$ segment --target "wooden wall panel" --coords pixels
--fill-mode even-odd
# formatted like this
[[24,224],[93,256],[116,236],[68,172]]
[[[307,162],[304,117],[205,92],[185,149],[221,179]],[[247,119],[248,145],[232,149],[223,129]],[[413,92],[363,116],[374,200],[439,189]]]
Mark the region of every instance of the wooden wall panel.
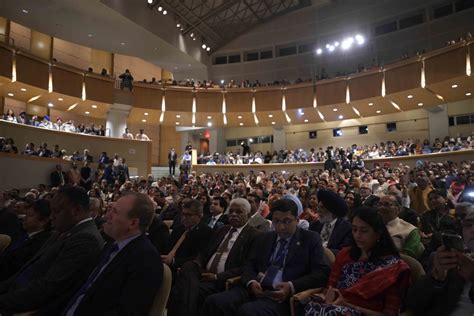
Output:
[[196,93],[196,104],[197,112],[222,112],[222,103],[223,99],[222,92],[210,92],[200,91]]
[[359,100],[381,96],[382,80],[383,76],[381,72],[376,73],[363,76],[359,76],[349,80],[350,95],[351,101]]
[[187,112],[192,112],[192,104],[193,94],[191,90],[185,91],[178,91],[168,90],[165,92],[166,104],[166,111]]
[[283,91],[279,89],[275,90],[267,91],[257,91],[255,94],[256,110],[257,112],[262,111],[274,111],[281,110],[282,106],[282,101]]
[[83,75],[70,71],[56,67],[52,67],[53,85],[53,91],[56,92],[76,97],[81,99],[82,93]]
[[13,54],[12,51],[2,47],[0,47],[0,76],[6,77],[11,79],[12,73]]
[[87,76],[85,78],[86,89],[86,93],[87,99],[111,104],[114,103],[114,96],[113,98],[114,90],[114,83],[113,79],[103,78],[98,78]]
[[323,105],[328,105],[335,104],[344,103],[346,99],[346,88],[347,84],[346,80],[339,80],[337,81],[331,82],[323,84],[317,84],[316,89],[316,94],[318,106]]
[[386,70],[385,75],[385,80],[386,94],[390,94],[413,89],[421,87],[421,62],[414,62],[401,66]]
[[23,55],[18,54],[16,57],[16,61],[17,81],[24,83],[43,89],[48,90],[49,70],[49,66],[47,63],[39,61],[35,59],[27,57]]
[[133,93],[134,98],[133,103],[134,106],[142,108],[161,110],[162,97],[163,93],[161,89],[157,88],[148,87],[134,86]]
[[311,86],[309,87],[305,87],[290,89],[285,89],[285,97],[286,101],[287,109],[293,109],[313,107],[314,91],[313,87]]
[[225,96],[226,100],[226,110],[228,113],[251,112],[252,106],[252,99],[253,93],[249,92],[227,92]]
[[468,47],[464,46],[448,52],[438,55],[432,57],[425,60],[425,70],[426,84],[428,85],[448,80],[454,78],[466,75],[466,60],[467,48]]

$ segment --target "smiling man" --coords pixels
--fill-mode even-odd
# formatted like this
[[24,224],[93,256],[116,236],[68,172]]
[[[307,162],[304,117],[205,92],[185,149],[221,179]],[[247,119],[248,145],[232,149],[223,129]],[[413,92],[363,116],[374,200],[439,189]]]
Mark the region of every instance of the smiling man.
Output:
[[291,200],[281,199],[272,203],[270,207],[275,230],[264,234],[258,237],[255,242],[248,263],[244,268],[242,275],[241,286],[236,286],[229,291],[212,295],[207,298],[203,307],[203,315],[290,315],[289,298],[295,293],[312,288],[325,286],[329,273],[329,269],[324,260],[321,239],[317,233],[310,231],[303,230],[297,227],[297,205]]

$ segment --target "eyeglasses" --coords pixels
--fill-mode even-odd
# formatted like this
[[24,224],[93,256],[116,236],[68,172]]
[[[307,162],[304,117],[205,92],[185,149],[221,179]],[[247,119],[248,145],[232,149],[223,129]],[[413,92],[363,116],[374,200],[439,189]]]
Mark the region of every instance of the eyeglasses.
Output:
[[272,222],[274,226],[280,225],[280,224],[284,226],[288,226],[294,222],[294,220],[292,219],[284,219],[282,220],[274,219]]

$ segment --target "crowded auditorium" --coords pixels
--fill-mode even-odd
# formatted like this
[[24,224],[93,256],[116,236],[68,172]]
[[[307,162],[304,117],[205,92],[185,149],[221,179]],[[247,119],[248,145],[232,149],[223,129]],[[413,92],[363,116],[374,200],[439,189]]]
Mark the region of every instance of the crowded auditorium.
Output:
[[0,316],[449,316],[474,316],[474,95],[474,0],[0,0]]

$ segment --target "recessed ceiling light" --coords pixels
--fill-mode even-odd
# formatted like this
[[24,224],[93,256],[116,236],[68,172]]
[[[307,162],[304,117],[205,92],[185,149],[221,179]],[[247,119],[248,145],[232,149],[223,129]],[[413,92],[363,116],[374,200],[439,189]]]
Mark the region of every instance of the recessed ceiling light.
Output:
[[93,108],[96,109],[97,107],[98,106],[94,104],[90,106]]
[[158,8],[157,8],[159,12],[163,11],[163,7],[162,6],[158,6]]
[[241,117],[239,114],[238,119],[242,119],[242,115]]
[[208,46],[206,49],[207,52],[208,50],[208,52],[212,49]]
[[333,111],[336,112],[339,110],[337,108],[333,108]]
[[167,15],[167,10],[163,10],[163,15]]
[[407,97],[408,99],[412,99],[413,97],[413,95],[408,95]]
[[124,42],[122,42],[121,45],[123,46],[127,43]]
[[13,93],[8,93],[7,95],[11,97],[15,96],[14,95]]
[[310,120],[307,119],[305,119],[304,122],[306,123]]
[[53,103],[49,102],[48,105],[48,107],[52,107],[55,105]]
[[148,4],[152,4],[153,2],[153,0],[147,0]]
[[343,115],[339,115],[338,117],[339,119],[343,119]]
[[373,106],[375,104],[371,102],[367,104],[370,106]]
[[379,114],[382,112],[379,110],[377,110],[376,113]]
[[91,113],[88,111],[86,111],[85,114],[88,115]]
[[273,121],[272,120],[271,124],[274,125],[277,123]]
[[181,115],[177,114],[176,117],[177,118],[181,118]]
[[147,120],[146,119],[142,119],[142,122],[146,122]]
[[212,125],[212,122],[208,122],[207,125],[209,127],[213,126]]
[[63,101],[63,98],[60,97],[59,99],[58,97],[58,101]]
[[464,95],[468,96],[471,96],[471,92],[468,92]]
[[421,102],[417,104],[419,105],[417,106],[423,106],[423,103]]
[[145,112],[144,115],[147,116],[150,114],[147,112]]
[[24,9],[22,11],[23,13],[27,14],[30,12],[28,10]]
[[454,84],[451,86],[453,89],[458,87],[458,85],[456,84]]
[[179,122],[175,122],[176,125],[180,125],[180,123]]
[[300,112],[300,115],[303,116],[304,116],[305,113],[304,112]]
[[93,34],[88,34],[88,37],[93,37]]
[[181,26],[180,22],[179,24],[178,22],[176,25],[177,28],[180,28]]
[[207,116],[207,119],[212,119],[212,116]]
[[238,124],[241,126],[242,126],[245,124],[243,123]]
[[24,92],[28,90],[24,88],[23,88],[19,89]]
[[269,114],[268,117],[271,118],[273,117],[273,114]]

